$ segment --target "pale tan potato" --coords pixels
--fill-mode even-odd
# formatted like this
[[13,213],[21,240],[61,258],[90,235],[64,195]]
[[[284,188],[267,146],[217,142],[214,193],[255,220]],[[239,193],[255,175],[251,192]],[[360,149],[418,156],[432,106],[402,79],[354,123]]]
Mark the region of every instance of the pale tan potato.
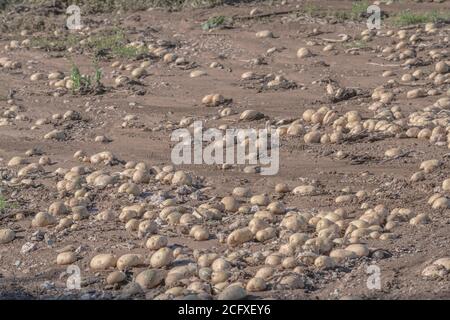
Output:
[[267,206],[269,203],[269,197],[265,194],[259,194],[261,195],[256,195],[251,197],[250,202],[252,205]]
[[173,252],[170,248],[164,247],[158,250],[151,256],[150,261],[150,265],[154,268],[161,268],[166,266],[170,264],[174,259]]
[[366,244],[352,244],[348,246],[347,246],[345,250],[353,252],[353,253],[359,257],[361,257],[368,256],[370,252]]
[[75,253],[68,251],[70,252],[63,252],[57,255],[56,262],[58,265],[69,265],[74,263],[77,259],[77,257]]
[[36,214],[32,221],[32,226],[37,227],[45,227],[53,225],[55,225],[57,222],[56,218],[49,214],[45,212],[40,212]]
[[167,237],[159,235],[157,235],[150,237],[146,242],[146,247],[149,249],[154,250],[158,250],[162,248],[167,246],[168,242],[168,241]]
[[253,239],[253,234],[249,228],[241,228],[243,229],[238,229],[234,231],[228,236],[227,240],[227,244],[232,247],[240,245]]
[[311,51],[307,48],[302,48],[298,49],[297,53],[297,57],[300,58],[304,58],[312,56],[312,55]]
[[445,180],[444,180],[442,184],[442,189],[445,191],[450,191],[450,178],[449,178]]
[[257,32],[256,35],[257,38],[272,38],[274,37],[272,32],[269,30],[264,30]]
[[143,258],[141,255],[137,254],[125,254],[118,258],[116,264],[118,269],[121,271],[127,270],[132,268],[143,264]]
[[117,258],[112,254],[98,254],[91,259],[90,264],[90,268],[96,270],[103,270],[111,268],[116,266],[117,260]]
[[247,282],[246,289],[249,292],[258,292],[265,291],[267,287],[267,285],[266,281],[262,278],[255,277],[251,279]]

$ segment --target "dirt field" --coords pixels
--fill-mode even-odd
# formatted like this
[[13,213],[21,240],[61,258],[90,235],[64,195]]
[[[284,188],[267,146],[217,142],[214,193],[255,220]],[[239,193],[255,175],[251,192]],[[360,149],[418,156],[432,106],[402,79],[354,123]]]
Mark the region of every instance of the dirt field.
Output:
[[[169,11],[165,8],[142,11],[82,12],[83,30],[65,30],[65,6],[20,6],[3,11],[0,42],[0,298],[38,299],[212,299],[228,297],[239,299],[450,299],[450,179],[450,1],[397,1],[382,5],[381,30],[368,31],[363,11],[351,0],[261,2]],[[172,165],[173,130],[190,127],[194,120],[202,120],[204,128],[272,128],[280,134],[280,171],[274,176],[261,176],[256,165]],[[68,289],[69,266],[79,266],[82,288]],[[242,119],[245,110],[262,112],[261,118]],[[109,254],[104,265],[90,261],[99,254]],[[207,107],[204,97],[213,94],[222,95]],[[378,276],[369,270],[379,270],[381,285],[367,286]]]

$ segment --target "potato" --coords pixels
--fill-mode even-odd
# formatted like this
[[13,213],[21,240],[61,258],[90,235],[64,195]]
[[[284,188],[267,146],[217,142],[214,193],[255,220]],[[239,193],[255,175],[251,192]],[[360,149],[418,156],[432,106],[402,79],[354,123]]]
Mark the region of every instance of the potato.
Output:
[[243,288],[241,284],[232,284],[227,287],[218,295],[217,299],[220,300],[240,300],[244,299],[247,295],[247,291]]
[[430,129],[426,128],[425,128],[421,130],[420,130],[417,135],[418,140],[419,139],[423,139],[426,140],[430,139],[432,133]]
[[241,79],[245,80],[252,79],[256,78],[256,74],[254,72],[250,71],[246,72],[245,72],[241,75]]
[[259,38],[272,38],[274,37],[272,32],[268,30],[262,30],[264,31],[260,31],[256,33],[256,37]]
[[86,219],[89,217],[89,213],[86,207],[80,205],[79,207],[78,205],[71,208],[73,220],[78,221],[85,219]]
[[205,106],[210,107],[216,107],[224,103],[225,102],[225,98],[220,94],[209,94],[202,99],[202,102]]
[[241,121],[253,121],[258,120],[264,118],[264,114],[261,113],[255,110],[245,110],[245,111],[241,113],[240,118]]
[[12,158],[11,158],[7,165],[9,167],[19,166],[21,165],[28,164],[28,161],[21,157],[17,156]]
[[194,264],[190,264],[188,265],[184,265],[175,267],[168,271],[167,276],[165,281],[167,286],[171,286],[172,285],[180,280],[188,278],[192,276],[197,272],[197,268]]
[[435,265],[443,267],[448,271],[450,271],[450,257],[443,257],[433,262],[433,265]]
[[307,48],[302,48],[298,49],[297,53],[297,57],[300,58],[304,58],[312,56],[312,55],[311,51]]
[[211,277],[210,282],[215,285],[218,284],[226,282],[230,277],[230,272],[226,271],[213,271],[211,275]]
[[57,220],[51,215],[45,212],[40,212],[33,218],[32,222],[32,226],[35,227],[46,227],[51,225],[55,225],[57,222]]
[[147,73],[145,68],[140,67],[135,69],[131,72],[131,76],[136,79],[138,79],[146,75]]
[[143,264],[143,259],[141,255],[137,254],[123,254],[117,261],[117,268],[121,271],[127,270],[132,268]]
[[368,256],[370,252],[366,244],[352,244],[348,246],[347,246],[345,250],[353,252],[353,253],[359,257],[361,257]]
[[347,259],[352,259],[357,257],[356,253],[352,251],[343,249],[335,249],[331,251],[329,256],[335,260],[336,262],[340,262]]
[[290,256],[283,259],[281,264],[284,269],[293,269],[298,266],[298,262],[296,258],[291,256]]
[[69,265],[74,263],[77,259],[77,257],[75,253],[71,252],[63,252],[59,254],[58,255],[56,261],[57,264],[60,265]]
[[274,274],[275,270],[270,266],[266,266],[261,268],[256,272],[255,277],[256,278],[261,278],[265,280],[269,279]]
[[146,170],[137,170],[133,173],[132,180],[133,182],[138,184],[143,183],[149,183],[150,179],[150,175],[148,171]]
[[53,203],[52,203],[49,208],[49,213],[54,216],[58,216],[67,214],[69,211],[69,210],[62,201],[57,201]]
[[44,136],[44,139],[49,140],[58,140],[60,141],[65,139],[66,137],[66,135],[64,131],[59,130],[55,129],[48,133]]
[[219,271],[226,271],[230,270],[231,266],[231,265],[228,261],[223,258],[216,258],[211,265],[211,269],[214,271],[218,272]]
[[246,286],[246,290],[249,292],[258,292],[265,291],[267,287],[267,285],[266,281],[262,278],[261,278],[256,277],[249,280]]
[[139,217],[138,212],[130,209],[125,210],[125,207],[124,209],[119,216],[119,220],[126,223],[132,219],[137,218]]
[[444,74],[448,73],[450,70],[450,66],[444,61],[438,61],[435,66],[435,70],[437,73]]
[[344,203],[352,202],[353,201],[355,197],[352,195],[340,195],[342,196],[338,196],[335,200],[335,201],[337,204]]
[[157,251],[151,256],[150,261],[150,265],[154,268],[159,268],[164,267],[168,265],[174,260],[173,251],[167,247],[163,247]]
[[450,191],[450,178],[449,178],[445,180],[444,180],[442,184],[442,189],[445,191]]
[[317,189],[313,186],[309,185],[304,185],[302,186],[298,186],[291,192],[296,195],[306,196],[315,194],[316,190]]
[[282,262],[282,257],[279,255],[281,254],[272,254],[268,256],[267,256],[265,260],[265,264],[274,267],[279,266]]
[[416,88],[418,89],[414,89],[407,92],[407,98],[409,99],[413,99],[422,97],[426,96],[426,92],[425,90],[421,88]]
[[445,209],[446,209],[450,208],[450,201],[448,198],[444,197],[438,197],[432,204],[432,208],[436,210]]
[[106,283],[109,285],[112,285],[124,282],[126,279],[126,275],[124,272],[120,271],[113,271],[108,275],[106,279]]
[[411,176],[410,181],[412,182],[416,182],[425,180],[425,173],[421,171],[415,173]]
[[271,203],[267,206],[267,210],[270,212],[274,214],[284,214],[286,211],[286,209],[283,203],[278,201],[276,201]]
[[304,128],[302,125],[298,124],[293,124],[289,126],[286,132],[287,135],[292,136],[301,136],[304,132]]
[[432,264],[432,265],[426,267],[421,273],[422,277],[427,278],[435,279],[444,278],[447,273],[447,270],[441,266]]
[[290,290],[301,289],[305,287],[305,280],[301,276],[293,274],[294,275],[288,275],[283,277],[279,282],[279,286],[288,290]]
[[232,212],[236,212],[239,208],[240,203],[233,197],[229,196],[222,198],[221,202],[224,206],[226,211]]
[[176,54],[172,53],[168,53],[163,56],[163,61],[166,63],[171,63],[173,62],[178,58]]
[[136,219],[130,219],[125,225],[125,230],[130,233],[137,230],[139,226],[139,221]]
[[140,190],[139,186],[134,183],[125,183],[121,185],[118,190],[119,193],[125,193],[131,195],[137,196],[141,194],[141,190]]
[[319,131],[314,130],[310,132],[309,131],[306,135],[305,133],[304,139],[305,143],[311,144],[314,143],[319,143],[321,138],[321,135]]
[[91,259],[90,264],[90,268],[96,270],[104,270],[116,266],[117,259],[114,255],[110,254],[98,254]]
[[194,281],[189,284],[187,288],[188,291],[200,294],[202,294],[206,293],[210,291],[210,289],[209,285],[203,282],[199,281]]
[[289,238],[289,244],[293,247],[300,247],[310,238],[308,234],[304,233],[293,233]]
[[158,235],[157,235],[150,237],[146,242],[146,247],[151,250],[157,250],[167,246],[168,242],[168,241],[167,237]]
[[428,215],[426,214],[420,214],[415,217],[411,218],[409,222],[412,225],[421,225],[426,224],[430,222],[430,219]]
[[266,228],[257,232],[255,236],[256,239],[260,242],[264,242],[271,239],[276,237],[276,229],[272,227],[267,227],[269,228]]
[[251,194],[251,193],[250,189],[243,187],[237,187],[233,189],[233,195],[237,197],[241,197],[245,198],[250,196]]
[[269,203],[269,198],[266,194],[262,194],[260,195],[256,195],[252,197],[251,196],[250,203],[253,205],[263,206],[267,206]]
[[15,239],[16,235],[14,231],[10,229],[0,229],[0,244],[6,244],[13,241]]
[[209,254],[204,254],[200,256],[197,260],[197,265],[198,263],[199,267],[210,267],[215,260],[219,258],[218,254],[214,253],[207,253]]
[[269,224],[263,219],[256,217],[249,222],[248,227],[251,231],[254,235],[255,234],[259,231],[269,227]]
[[210,235],[208,231],[202,226],[196,225],[191,228],[189,235],[198,241],[205,241],[209,239]]
[[232,247],[240,245],[253,239],[253,235],[250,229],[248,228],[241,228],[243,229],[238,229],[234,231],[228,236],[227,240],[227,244]]
[[280,193],[286,193],[290,192],[290,190],[289,186],[285,183],[278,183],[275,187],[275,192]]
[[317,268],[322,269],[330,269],[334,267],[335,267],[335,263],[334,259],[328,256],[320,256],[315,259],[314,264]]
[[178,186],[185,185],[191,185],[192,183],[192,178],[190,175],[183,171],[179,171],[175,172],[171,181],[172,185],[180,185]]
[[295,232],[299,232],[298,231],[307,229],[308,225],[307,221],[304,216],[297,214],[288,214],[281,222],[280,227],[285,228],[288,230]]
[[30,80],[33,81],[39,81],[44,79],[45,75],[42,73],[35,73],[31,75]]
[[201,70],[195,70],[191,72],[190,75],[191,78],[194,78],[207,75],[207,73],[205,71]]
[[163,282],[166,275],[166,274],[163,270],[153,269],[148,269],[150,270],[145,270],[138,274],[135,281],[144,290],[150,289],[154,288],[158,286]]
[[154,234],[157,232],[158,227],[156,223],[152,220],[144,220],[138,224],[137,231],[138,229],[138,234],[139,238],[143,238],[149,235]]
[[434,171],[436,169],[441,166],[441,162],[440,161],[436,159],[432,159],[432,160],[423,161],[420,166],[420,168],[422,171],[423,169],[425,173],[430,173]]
[[400,148],[392,148],[385,151],[385,157],[392,158],[400,156],[402,152]]

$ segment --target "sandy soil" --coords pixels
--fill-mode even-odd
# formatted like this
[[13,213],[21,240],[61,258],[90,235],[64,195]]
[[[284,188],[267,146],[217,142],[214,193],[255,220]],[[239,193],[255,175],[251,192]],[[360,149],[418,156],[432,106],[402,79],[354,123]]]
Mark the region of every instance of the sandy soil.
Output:
[[[275,177],[243,172],[244,165],[222,171],[221,166],[187,165],[175,168],[187,171],[201,187],[191,187],[186,195],[177,187],[151,178],[150,183],[140,185],[142,193],[137,197],[116,193],[121,182],[103,189],[85,185],[92,195],[87,207],[91,217],[76,222],[76,227],[59,230],[54,227],[32,227],[31,222],[36,213],[48,210],[50,204],[56,200],[71,201],[74,192],[59,192],[55,185],[64,178],[54,174],[56,169],[84,166],[92,172],[101,169],[110,173],[123,171],[126,161],[144,162],[150,167],[171,165],[171,132],[185,116],[204,121],[209,129],[221,126],[261,128],[282,119],[301,119],[305,110],[327,106],[342,115],[356,109],[364,120],[374,118],[377,113],[370,110],[373,90],[394,78],[399,84],[402,75],[411,71],[400,65],[404,60],[388,61],[381,48],[397,44],[399,39],[385,36],[386,31],[400,29],[383,24],[382,33],[351,52],[347,50],[358,45],[353,40],[335,44],[334,51],[322,52],[326,39],[337,39],[344,33],[356,40],[366,28],[364,22],[347,21],[338,22],[294,12],[258,18],[249,18],[250,10],[257,6],[263,13],[293,10],[304,7],[305,2],[289,2],[284,5],[249,4],[172,12],[160,9],[115,15],[100,14],[83,17],[93,34],[118,24],[130,41],[138,40],[150,44],[163,39],[173,44],[169,50],[188,61],[189,65],[177,65],[152,56],[147,75],[139,83],[116,88],[113,81],[118,74],[130,75],[129,71],[111,67],[114,61],[137,66],[143,61],[112,58],[99,60],[107,92],[103,94],[74,94],[51,87],[48,80],[30,81],[32,73],[60,71],[69,76],[72,62],[76,62],[82,72],[93,73],[92,54],[77,43],[73,52],[24,48],[6,51],[2,48],[11,41],[48,35],[65,20],[63,15],[45,17],[45,28],[22,36],[19,31],[30,26],[39,16],[37,12],[13,13],[6,18],[11,27],[18,21],[23,24],[0,34],[0,55],[21,63],[20,69],[0,68],[0,112],[5,112],[13,105],[21,106],[25,120],[12,119],[9,124],[0,127],[0,155],[1,193],[8,202],[0,217],[0,227],[15,230],[15,241],[0,245],[0,298],[83,298],[96,299],[123,298],[152,299],[169,289],[163,285],[133,295],[128,283],[105,285],[105,278],[113,270],[97,271],[89,267],[90,258],[100,253],[139,253],[146,257],[150,254],[143,239],[125,229],[123,220],[97,221],[94,215],[109,208],[118,216],[123,207],[138,203],[157,213],[162,209],[155,203],[155,194],[174,199],[189,212],[203,203],[217,203],[237,186],[249,187],[253,194],[266,193],[272,201],[279,200],[294,211],[314,214],[345,208],[349,221],[357,219],[369,208],[382,204],[390,211],[396,208],[410,208],[414,215],[426,213],[430,220],[425,225],[412,225],[406,220],[389,232],[396,236],[384,241],[366,236],[359,239],[371,249],[368,256],[341,263],[329,270],[299,263],[307,285],[301,288],[280,288],[275,280],[294,270],[276,267],[276,274],[264,292],[249,292],[249,299],[340,299],[348,297],[368,299],[450,299],[449,272],[441,278],[433,279],[422,277],[422,270],[436,260],[450,255],[450,209],[433,210],[427,201],[436,192],[441,192],[442,182],[449,177],[449,148],[422,139],[397,137],[371,132],[334,144],[307,144],[302,137],[281,137],[280,170]],[[266,251],[276,252],[289,239],[280,226],[281,216],[271,222],[279,230],[276,237],[263,243],[252,241],[231,250],[221,239],[235,229],[247,225],[253,215],[224,212],[221,220],[204,222],[211,234],[208,241],[196,241],[186,233],[186,227],[164,223],[158,226],[158,234],[169,236],[169,247],[183,250],[173,265],[194,261],[193,250],[216,252],[225,257],[234,251],[242,251],[243,256]],[[448,44],[441,41],[450,35],[448,24],[442,24],[435,34],[422,33],[420,42],[411,46],[423,63],[411,70],[421,69],[426,75],[415,83],[425,83],[424,89],[437,89],[441,95],[412,99],[406,99],[406,92],[417,87],[397,85],[395,97],[388,107],[399,106],[404,117],[433,104],[448,93],[449,84],[435,85],[427,78],[436,64],[427,56],[430,50],[448,50]],[[20,156],[35,164],[41,156],[26,157],[25,151],[37,147],[53,161],[44,167],[44,172],[22,179],[16,179],[19,168],[6,165],[13,156]],[[66,290],[67,265],[56,265],[57,251],[70,245],[76,251],[83,281],[81,290]],[[261,75],[280,74],[297,85],[293,88],[266,89],[256,80],[241,80],[241,75],[249,70]],[[232,275],[228,281],[246,283],[265,262],[251,263],[242,258],[232,262]],[[421,12],[450,9],[450,3],[420,3],[401,1],[382,8],[389,15],[407,8]],[[78,149],[89,155],[110,150],[121,162],[113,166],[95,165],[78,161],[73,156]],[[325,90],[330,79],[342,87],[356,87],[359,94],[353,98],[331,103]],[[208,108],[202,105],[202,97],[213,92],[233,100],[227,104],[236,114],[224,117],[217,116],[224,106]],[[314,185],[320,192],[310,196],[275,193],[275,184],[285,182],[292,188],[301,185]],[[233,27],[203,31],[199,25],[215,14],[234,18]],[[418,183],[409,181],[422,162],[437,158],[442,164]],[[367,289],[367,266],[376,264],[381,269],[381,290]],[[239,114],[248,109],[261,111],[267,118],[247,123],[239,121]],[[321,8],[351,8],[351,1],[314,1]],[[54,114],[63,114],[69,110],[79,111],[83,120],[51,120]],[[347,203],[336,203],[335,198],[344,194],[354,195],[359,189],[368,192],[365,199],[354,197]],[[63,141],[47,140],[42,137],[56,128],[68,135]],[[385,158],[384,151],[398,146],[406,155],[393,159]],[[300,47],[307,47],[316,55],[303,59],[297,58],[296,53]],[[131,282],[146,266],[127,269],[127,282]],[[274,38],[256,38],[255,33],[262,30],[271,30]],[[207,75],[190,79],[190,72],[197,69],[206,71]],[[124,116],[136,114],[137,118],[123,128]],[[24,255],[21,251],[25,243],[33,243],[34,249]],[[110,138],[111,142],[104,144],[94,140],[99,134]],[[256,57],[262,57],[266,64],[253,65],[249,62]],[[50,119],[47,124],[35,126],[35,121],[42,118]],[[395,74],[388,78],[381,76],[387,69]],[[223,68],[209,68],[212,62],[219,62]],[[25,16],[30,17],[29,25],[20,20]],[[194,276],[184,286],[199,279]],[[336,156],[341,150],[347,157]],[[415,27],[406,31],[412,36]],[[268,55],[269,48],[278,48]],[[314,28],[322,32],[315,36]],[[12,101],[7,101],[12,89]]]

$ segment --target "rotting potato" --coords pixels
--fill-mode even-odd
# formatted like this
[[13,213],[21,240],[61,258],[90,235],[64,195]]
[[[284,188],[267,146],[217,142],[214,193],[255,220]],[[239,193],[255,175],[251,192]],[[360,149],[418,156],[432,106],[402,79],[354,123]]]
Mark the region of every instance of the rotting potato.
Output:
[[219,295],[217,299],[220,300],[240,300],[244,299],[247,295],[246,291],[241,284],[232,284],[228,286],[227,286]]
[[1,229],[0,232],[0,244],[6,244],[13,241],[15,239],[16,235],[14,231],[10,229]]
[[150,289],[154,288],[158,286],[163,282],[166,275],[166,274],[163,270],[155,269],[148,269],[150,270],[145,270],[140,273],[136,276],[136,283],[144,290]]

